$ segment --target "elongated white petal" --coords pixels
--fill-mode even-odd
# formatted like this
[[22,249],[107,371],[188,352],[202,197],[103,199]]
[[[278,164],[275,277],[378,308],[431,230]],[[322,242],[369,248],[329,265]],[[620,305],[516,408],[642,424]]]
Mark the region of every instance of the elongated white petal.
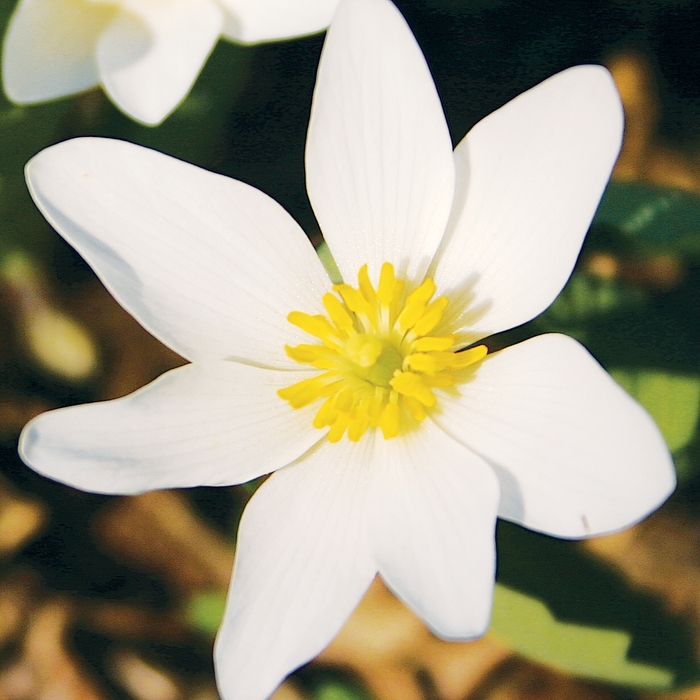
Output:
[[262,42],[294,37],[318,32],[328,27],[339,0],[281,0],[218,0],[226,11],[226,22],[223,35],[232,40],[248,43]]
[[118,107],[132,117],[146,124],[155,125],[163,121],[187,95],[223,29],[223,11],[214,0],[169,0],[165,2],[143,2],[139,0],[122,0],[123,11],[100,37],[97,47],[97,62],[101,80],[108,94]]
[[622,107],[610,74],[601,66],[579,66],[555,75],[485,118],[472,129],[455,150],[458,178],[454,209],[446,237],[436,258],[435,280],[441,293],[448,293],[452,302],[444,321],[463,328],[463,340],[469,342],[526,322],[549,306],[568,279],[618,153],[622,135]]
[[440,636],[465,639],[483,634],[489,622],[495,567],[494,532],[499,500],[498,482],[491,468],[479,457],[426,420],[416,432],[387,441],[380,439],[376,440],[373,470],[374,487],[370,525],[370,537],[382,577],[393,591],[401,598]]
[[367,538],[368,459],[371,454],[371,440],[364,440],[357,445],[346,441],[332,445],[324,441],[297,463],[275,473],[258,490],[245,510],[239,530],[236,560],[224,622],[217,639],[215,651],[218,684],[224,700],[265,700],[285,676],[320,652],[334,637],[359,601],[376,573],[376,567],[369,553]]
[[313,209],[345,281],[354,283],[359,267],[368,262],[372,278],[377,279],[382,262],[392,262],[398,273],[415,279],[424,273],[444,233],[453,197],[454,169],[450,138],[435,86],[418,45],[396,7],[388,0],[347,0],[340,5],[326,39],[317,78],[306,149],[307,186]]
[[284,343],[308,342],[307,335],[293,328],[285,318],[291,310],[298,309],[313,313],[322,311],[320,296],[331,287],[325,271],[301,229],[277,203],[259,191],[243,183],[206,171],[145,148],[114,140],[86,138],[64,142],[41,152],[27,165],[27,178],[34,201],[52,225],[84,256],[116,298],[147,330],[188,359],[242,358],[255,364],[299,369],[284,353]]
[[648,414],[620,388],[579,343],[565,335],[542,335],[488,356],[470,380],[458,386],[458,397],[442,391],[434,420],[451,435],[483,456],[495,469],[501,483],[502,499],[499,515],[527,527],[561,537],[581,537],[615,530],[639,521],[666,499],[675,486],[675,470],[660,432]]
[[10,20],[4,42],[2,65],[3,87],[8,97],[16,103],[38,102],[76,93],[97,85],[100,81],[95,61],[95,49],[99,37],[115,15],[115,9],[112,5],[82,0],[21,0]]
[[275,394],[278,389],[305,378],[306,373],[263,369],[227,361],[192,364],[170,371],[142,389],[124,398],[55,410],[42,414],[26,425],[21,437],[20,452],[24,461],[35,470],[53,479],[91,492],[121,494],[133,494],[155,489],[241,483],[289,464],[320,440],[320,432],[312,427],[313,412],[308,409],[293,410]]

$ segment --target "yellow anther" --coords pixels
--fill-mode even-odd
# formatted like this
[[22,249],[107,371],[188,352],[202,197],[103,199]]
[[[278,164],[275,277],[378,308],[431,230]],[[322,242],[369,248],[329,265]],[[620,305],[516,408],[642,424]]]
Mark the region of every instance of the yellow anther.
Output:
[[380,340],[373,335],[363,333],[357,334],[348,339],[346,343],[346,352],[349,359],[360,367],[365,368],[372,367],[384,350],[384,347]]
[[399,307],[401,300],[405,284],[403,280],[396,280],[394,287],[394,291],[391,303],[390,310],[390,316],[392,324],[397,317],[399,312]]
[[353,319],[342,304],[337,297],[330,293],[325,293],[322,300],[328,314],[338,330],[346,334],[352,332],[354,327]]
[[400,394],[413,397],[419,401],[425,406],[431,407],[435,405],[436,401],[435,395],[432,392],[422,381],[420,376],[412,372],[407,372],[397,371],[390,383],[393,389]]
[[442,387],[453,386],[455,383],[453,375],[446,372],[435,372],[437,373],[423,375],[422,380],[425,385],[429,387]]
[[387,262],[383,264],[381,270],[377,296],[381,304],[386,307],[390,306],[393,298],[396,285],[396,281],[393,264]]
[[303,344],[296,346],[285,346],[286,353],[289,357],[297,362],[305,364],[310,364],[319,369],[332,369],[335,365],[333,359],[335,354],[333,350],[324,346]]
[[371,308],[369,303],[364,297],[360,291],[346,284],[340,284],[333,287],[342,297],[345,303],[350,310],[357,314],[367,315]]
[[426,278],[423,283],[410,294],[407,299],[406,304],[407,305],[414,303],[419,303],[426,304],[434,294],[436,290],[435,284],[432,278]]
[[356,407],[356,408],[351,415],[348,427],[348,439],[356,443],[365,433],[369,426],[369,417],[367,413],[366,407],[361,404]]
[[442,337],[436,336],[429,336],[416,339],[413,344],[414,350],[418,352],[443,351],[449,350],[455,343],[455,339],[454,336],[446,336]]
[[487,354],[488,350],[486,346],[480,345],[461,352],[453,353],[434,353],[440,356],[445,368],[453,371],[465,368],[482,360]]
[[404,404],[410,415],[417,421],[422,421],[426,416],[426,412],[422,403],[410,396],[404,396]]
[[351,389],[346,387],[337,394],[335,405],[336,409],[341,412],[348,412],[352,409],[354,402],[354,393]]
[[398,319],[398,326],[405,332],[411,329],[421,318],[426,311],[427,303],[434,293],[435,289],[435,284],[431,278],[427,278],[420,286],[409,295]]
[[314,427],[318,428],[318,429],[331,426],[338,416],[338,410],[335,408],[336,396],[331,396],[324,402],[314,418],[313,423]]
[[404,282],[395,278],[393,265],[390,263],[384,263],[381,270],[377,295],[377,330],[388,335],[395,334],[394,327],[402,297]]
[[281,389],[277,392],[280,397],[288,401],[295,408],[300,408],[307,405],[316,399],[323,396],[328,396],[335,392],[335,388],[339,381],[332,373],[328,372],[312,378],[303,380],[288,387]]
[[376,292],[370,280],[368,271],[368,267],[365,263],[360,269],[358,275],[358,280],[359,288],[368,303],[374,303],[376,299]]
[[431,332],[436,327],[440,321],[448,304],[447,297],[439,297],[428,305],[420,319],[413,325],[412,332],[417,336],[424,336]]
[[349,415],[346,413],[339,413],[339,414],[329,431],[328,436],[328,440],[333,443],[340,441],[347,427],[349,420]]
[[384,403],[387,398],[387,390],[380,387],[375,387],[374,394],[371,398],[368,405],[367,410],[371,423],[375,428],[378,423]]
[[287,317],[288,321],[308,333],[320,339],[325,343],[335,345],[333,341],[337,340],[336,331],[326,317],[319,315],[311,315],[297,311],[293,311]]
[[410,369],[411,370],[421,372],[434,373],[445,368],[439,363],[434,354],[415,353],[406,357],[403,362],[404,370]]
[[416,302],[409,305],[408,302],[399,315],[397,323],[403,333],[411,329],[415,323],[419,320],[425,310],[425,305],[419,302]]
[[398,393],[394,391],[390,393],[390,399],[383,409],[380,419],[379,426],[385,439],[389,439],[395,437],[399,434],[400,424],[400,412],[398,404]]
[[320,356],[320,352],[323,346],[303,344],[296,346],[285,345],[285,353],[292,359],[300,363],[312,363]]

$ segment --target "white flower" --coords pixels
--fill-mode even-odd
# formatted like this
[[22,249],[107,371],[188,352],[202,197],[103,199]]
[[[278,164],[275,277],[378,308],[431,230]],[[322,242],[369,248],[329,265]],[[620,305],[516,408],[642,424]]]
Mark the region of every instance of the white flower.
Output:
[[302,230],[276,202],[252,187],[142,148],[113,140],[79,139],[48,148],[31,161],[26,170],[33,197],[46,217],[87,259],[122,305],[158,338],[192,361],[124,399],[52,411],[30,422],[21,438],[21,454],[32,468],[62,482],[101,493],[138,493],[149,489],[239,483],[273,471],[249,503],[241,522],[233,581],[216,651],[219,684],[226,700],[262,700],[290,671],[318,653],[335,635],[377,574],[443,638],[470,638],[483,632],[488,622],[494,574],[494,526],[497,515],[538,531],[574,538],[615,530],[646,516],[674,487],[673,466],[657,427],[575,340],[559,335],[543,335],[485,357],[480,349],[456,354],[452,350],[531,319],[551,303],[569,276],[620,146],[623,115],[610,75],[597,65],[569,69],[525,93],[477,124],[454,151],[435,88],[420,50],[397,9],[386,0],[343,0],[326,39],[314,98],[306,155],[309,197],[346,284],[336,293]]
[[112,101],[124,112],[136,120],[148,125],[160,124],[187,95],[220,36],[234,41],[254,43],[288,38],[321,31],[328,25],[339,0],[21,0],[10,20],[5,38],[2,63],[3,86],[7,96],[16,103],[35,103],[81,92],[101,84]]

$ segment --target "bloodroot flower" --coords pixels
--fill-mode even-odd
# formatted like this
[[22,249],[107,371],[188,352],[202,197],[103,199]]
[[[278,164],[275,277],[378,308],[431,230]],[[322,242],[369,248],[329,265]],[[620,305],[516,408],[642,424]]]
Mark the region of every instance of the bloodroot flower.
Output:
[[101,84],[114,104],[133,119],[148,125],[160,124],[187,95],[220,36],[236,42],[253,43],[289,38],[320,31],[328,25],[339,0],[20,0],[7,28],[2,59],[2,79],[6,95],[15,103],[35,103],[81,92]]
[[129,494],[160,488],[234,484],[272,473],[253,496],[242,518],[232,585],[216,652],[219,685],[226,700],[263,700],[288,673],[323,649],[343,625],[376,574],[441,637],[463,639],[480,635],[488,625],[494,576],[494,527],[497,516],[545,533],[571,539],[616,530],[641,519],[665,499],[675,484],[672,463],[656,425],[574,339],[546,334],[489,355],[479,340],[532,319],[552,302],[569,276],[618,152],[622,129],[621,105],[609,74],[599,66],[578,66],[552,77],[479,122],[454,151],[430,72],[406,23],[389,0],[343,0],[329,31],[319,70],[305,154],[310,201],[345,282],[333,286],[302,230],[280,206],[257,189],[143,148],[114,140],[80,139],[53,146],[36,156],[26,168],[32,195],[47,219],[83,255],[122,305],[159,339],[192,362],[123,399],[47,412],[26,425],[19,448],[26,463],[54,479],[94,492]]

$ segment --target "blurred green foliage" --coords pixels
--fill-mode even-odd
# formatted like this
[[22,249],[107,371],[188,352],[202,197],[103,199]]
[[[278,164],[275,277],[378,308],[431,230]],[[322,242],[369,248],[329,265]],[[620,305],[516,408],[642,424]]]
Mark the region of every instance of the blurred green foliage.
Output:
[[599,207],[596,218],[597,223],[614,227],[620,238],[641,251],[663,251],[695,258],[700,252],[700,198],[693,194],[674,188],[638,182],[614,182],[608,187]]
[[658,690],[667,690],[673,687],[675,674],[669,669],[637,662],[627,657],[633,636],[627,631],[599,627],[556,620],[542,600],[498,584],[496,588],[491,629],[508,643],[511,648],[531,658],[556,667],[564,671],[602,681]]
[[695,658],[693,633],[687,620],[669,614],[658,599],[633,588],[619,575],[598,561],[588,556],[573,542],[551,538],[499,520],[497,535],[498,551],[498,584],[495,596],[491,629],[514,649],[536,660],[584,677],[639,689],[669,690],[692,683],[700,676],[700,666]]
[[659,427],[670,450],[675,453],[685,447],[691,440],[695,434],[700,406],[700,378],[696,376],[686,376],[659,371],[647,370],[626,371],[619,369],[611,372],[616,381],[644,406],[654,419]]
[[315,691],[313,697],[314,700],[370,700],[369,696],[358,687],[341,681],[327,681],[319,686]]
[[195,596],[188,602],[188,606],[184,613],[185,618],[189,624],[204,633],[213,636],[216,634],[223,618],[225,608],[226,598],[224,593],[217,591],[213,592],[201,593]]

